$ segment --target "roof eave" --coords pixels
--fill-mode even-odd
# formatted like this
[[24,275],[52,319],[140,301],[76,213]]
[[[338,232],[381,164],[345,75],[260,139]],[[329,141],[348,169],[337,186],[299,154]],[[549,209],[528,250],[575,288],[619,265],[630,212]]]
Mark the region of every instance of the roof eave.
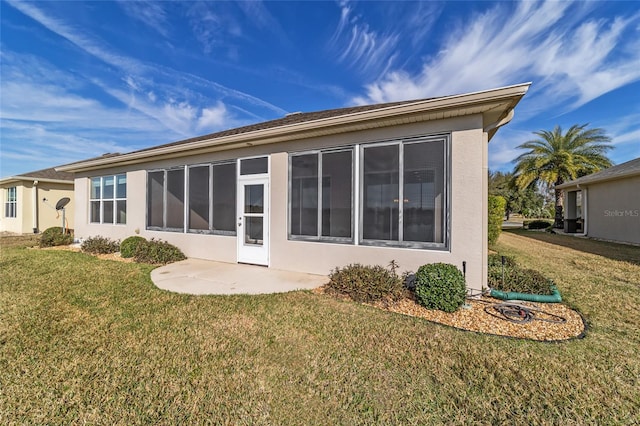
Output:
[[636,170],[623,174],[613,176],[609,176],[600,178],[588,179],[582,180],[578,179],[564,183],[555,187],[558,189],[566,189],[568,188],[584,186],[623,179],[631,177],[640,176],[640,170]]
[[6,184],[14,182],[22,182],[26,181],[31,182],[38,181],[36,182],[52,183],[73,185],[75,180],[63,180],[57,179],[43,178],[28,176],[10,176],[5,178],[0,179],[0,184]]
[[[424,100],[376,109],[259,130],[211,139],[206,139],[184,144],[170,145],[148,150],[122,154],[116,157],[103,158],[57,167],[56,171],[79,172],[117,166],[136,164],[171,157],[192,155],[243,146],[261,145],[317,136],[321,134],[333,134],[386,126],[393,121],[403,117],[410,117],[415,121],[428,121],[424,117],[435,112],[458,109],[462,110],[460,115],[466,115],[463,110],[484,105],[496,107],[496,103],[506,103],[499,112],[499,120],[507,116],[526,93],[531,83],[526,83],[491,90]],[[495,134],[495,128],[490,135]],[[488,107],[486,113],[492,109]]]

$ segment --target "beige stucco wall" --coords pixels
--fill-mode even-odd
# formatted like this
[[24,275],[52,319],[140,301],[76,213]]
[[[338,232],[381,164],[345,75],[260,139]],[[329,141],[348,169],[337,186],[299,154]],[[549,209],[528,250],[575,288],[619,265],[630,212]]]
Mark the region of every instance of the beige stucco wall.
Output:
[[[326,274],[335,267],[355,262],[386,265],[392,260],[396,260],[402,270],[415,271],[420,265],[436,262],[452,263],[462,269],[462,262],[466,261],[468,286],[477,290],[486,285],[486,214],[487,136],[482,130],[482,115],[476,115],[337,135],[215,153],[147,163],[127,168],[120,167],[92,173],[79,174],[76,180],[76,236],[82,238],[98,235],[119,239],[138,234],[148,238],[160,238],[178,246],[190,257],[235,262],[237,257],[236,237],[151,231],[145,230],[146,202],[146,169],[203,163],[250,156],[270,154],[271,162],[270,185],[270,268]],[[288,153],[312,149],[389,140],[395,138],[437,134],[451,133],[451,238],[449,251],[363,246],[314,242],[289,241],[287,237]],[[101,225],[89,224],[89,177],[114,174],[127,172],[127,225]]]
[[590,184],[587,188],[587,236],[610,240],[640,244],[640,176],[594,184]]
[[[68,227],[73,229],[75,224],[74,217],[74,196],[73,183],[41,182],[34,186],[33,181],[22,180],[1,185],[2,197],[2,209],[0,223],[0,231],[24,234],[32,233],[35,227],[41,232],[50,227],[62,225],[61,212],[56,212],[55,207],[57,201],[64,197],[69,197],[72,201],[67,205],[65,217]],[[6,188],[13,186],[17,187],[17,218],[4,218],[4,204],[6,200]],[[36,191],[37,203],[37,223],[34,224],[33,205],[34,191]],[[44,197],[48,201],[43,201]]]

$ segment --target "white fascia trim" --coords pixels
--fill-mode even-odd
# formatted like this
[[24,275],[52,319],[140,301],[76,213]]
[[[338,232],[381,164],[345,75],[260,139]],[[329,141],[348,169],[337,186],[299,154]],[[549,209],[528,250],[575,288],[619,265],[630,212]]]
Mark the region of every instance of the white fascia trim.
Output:
[[34,177],[26,176],[11,176],[1,179],[0,180],[0,184],[6,184],[16,182],[22,182],[24,181],[31,182],[38,181],[36,182],[53,183],[74,185],[74,181],[70,180],[51,179]]
[[261,144],[265,143],[278,142],[300,138],[307,132],[331,127],[338,128],[358,123],[371,122],[384,118],[390,118],[422,113],[428,113],[441,110],[462,109],[499,101],[512,100],[509,109],[513,108],[526,93],[531,84],[531,82],[489,90],[424,100],[367,111],[363,111],[310,121],[280,126],[266,129],[175,145],[135,152],[57,167],[56,171],[85,171],[100,168],[144,162],[151,158],[164,156],[179,152],[196,151],[200,149],[242,143],[246,143],[260,140]]

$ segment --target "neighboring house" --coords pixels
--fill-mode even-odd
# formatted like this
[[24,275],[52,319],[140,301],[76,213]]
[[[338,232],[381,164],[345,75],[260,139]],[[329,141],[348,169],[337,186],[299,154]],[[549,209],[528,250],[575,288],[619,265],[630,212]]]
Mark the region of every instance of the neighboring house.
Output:
[[586,236],[615,241],[640,244],[640,158],[632,160],[577,179],[556,187],[564,191],[564,208],[565,232],[578,233]]
[[65,207],[65,216],[67,227],[74,228],[74,208],[73,204],[74,194],[74,178],[73,173],[58,171],[54,168],[50,168],[0,179],[0,191],[2,195],[2,214],[0,218],[0,232],[8,232],[20,234],[37,233],[53,226],[62,226],[62,212],[55,209],[56,203],[64,197],[70,198],[71,202]]
[[119,240],[135,234],[165,240],[181,248],[188,257],[263,265],[277,269],[328,274],[334,267],[354,263],[386,265],[394,259],[402,270],[415,270],[423,264],[445,261],[466,270],[468,287],[478,289],[486,284],[488,142],[498,129],[513,118],[513,109],[528,90],[529,83],[480,92],[429,99],[353,107],[309,113],[293,113],[279,119],[207,135],[113,157],[83,161],[57,169],[75,173],[76,236],[82,238],[99,235]]

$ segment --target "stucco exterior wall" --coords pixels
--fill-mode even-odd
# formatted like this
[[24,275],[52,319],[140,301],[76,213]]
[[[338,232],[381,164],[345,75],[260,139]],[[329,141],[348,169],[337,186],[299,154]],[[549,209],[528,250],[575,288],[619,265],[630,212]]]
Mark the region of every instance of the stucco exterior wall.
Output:
[[590,184],[587,188],[587,218],[588,224],[587,235],[591,237],[631,243],[640,244],[640,176],[594,184]]
[[[68,227],[73,229],[75,224],[74,217],[74,196],[73,183],[39,182],[35,187],[32,180],[23,180],[2,185],[2,216],[0,220],[0,231],[24,234],[33,233],[35,227],[40,232],[50,227],[62,225],[62,212],[56,212],[55,207],[57,201],[64,197],[69,197],[72,201],[67,205],[65,217]],[[4,206],[6,194],[5,188],[16,186],[17,198],[17,218],[4,218]],[[34,191],[36,191],[37,207],[37,213],[36,223],[34,223],[33,209]]]
[[[487,136],[482,129],[482,115],[469,116],[321,137],[271,145],[251,147],[169,160],[156,161],[134,166],[114,168],[76,175],[76,236],[82,238],[99,235],[119,240],[137,234],[147,238],[160,238],[178,246],[190,257],[231,262],[237,262],[236,236],[189,234],[146,230],[146,170],[181,165],[187,165],[262,155],[270,155],[270,245],[269,266],[277,269],[327,274],[335,267],[355,262],[386,265],[393,259],[400,265],[400,269],[414,271],[423,264],[437,262],[452,263],[462,270],[462,262],[466,261],[467,287],[478,289],[486,285],[486,222]],[[287,236],[288,194],[288,153],[314,149],[390,140],[394,138],[442,134],[451,134],[450,177],[450,231],[451,241],[447,250],[435,250],[365,246],[303,241],[290,241]],[[127,172],[127,225],[103,225],[89,224],[89,177]]]

